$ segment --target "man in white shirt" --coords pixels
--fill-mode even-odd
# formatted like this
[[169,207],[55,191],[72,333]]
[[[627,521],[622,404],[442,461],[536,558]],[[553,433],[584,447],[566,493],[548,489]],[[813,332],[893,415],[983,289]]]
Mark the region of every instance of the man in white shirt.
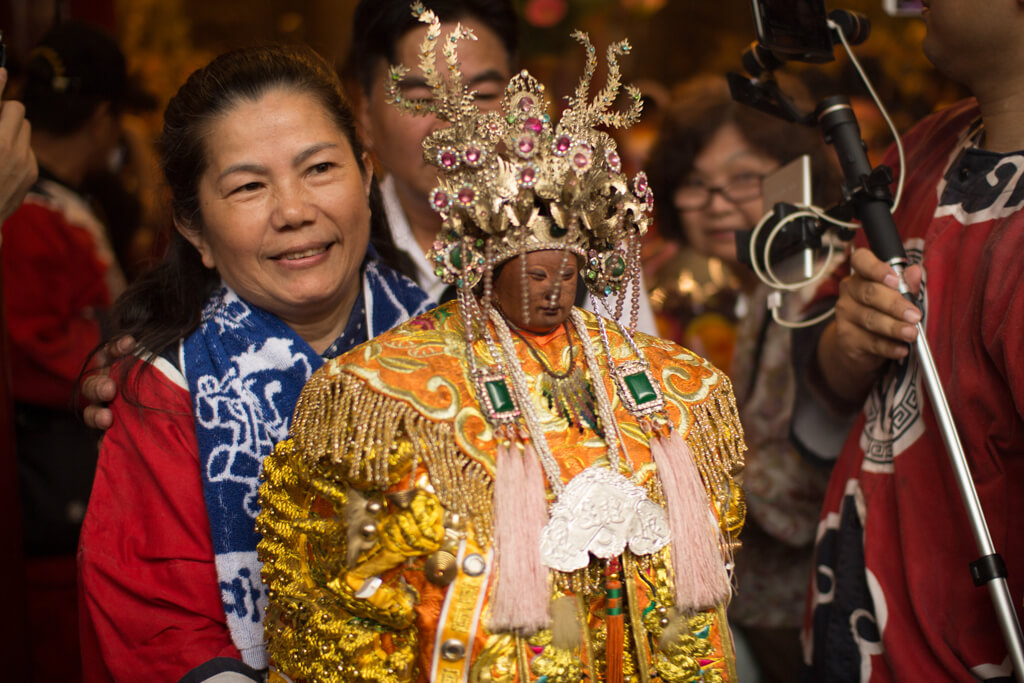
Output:
[[[406,116],[386,101],[386,82],[389,65],[401,63],[411,67],[419,64],[419,48],[428,28],[413,17],[407,0],[361,0],[355,12],[352,28],[353,40],[349,63],[360,86],[359,119],[368,143],[387,176],[381,185],[385,209],[395,246],[409,256],[412,266],[408,274],[437,302],[446,297],[447,285],[438,278],[424,256],[437,237],[441,224],[440,215],[431,208],[427,199],[438,183],[435,167],[424,161],[421,143],[426,134],[445,124],[432,116]],[[460,24],[472,30],[477,40],[459,43],[459,58],[463,79],[477,92],[476,99],[482,109],[497,109],[518,53],[518,20],[510,0],[431,0],[425,4],[440,17],[443,36]],[[432,93],[415,69],[399,84],[404,99],[429,99]],[[640,298],[638,329],[643,333],[658,334],[645,289]],[[604,315],[612,315],[587,297],[582,305]]]

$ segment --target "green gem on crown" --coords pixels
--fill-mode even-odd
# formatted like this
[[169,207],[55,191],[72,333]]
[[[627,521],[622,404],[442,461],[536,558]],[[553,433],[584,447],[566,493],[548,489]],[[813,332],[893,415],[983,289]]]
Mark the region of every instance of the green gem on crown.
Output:
[[642,371],[625,376],[624,380],[627,388],[638,406],[645,404],[657,399],[658,397],[646,373]]
[[607,261],[609,272],[613,278],[618,278],[622,276],[626,268],[625,260],[620,256],[614,253]]

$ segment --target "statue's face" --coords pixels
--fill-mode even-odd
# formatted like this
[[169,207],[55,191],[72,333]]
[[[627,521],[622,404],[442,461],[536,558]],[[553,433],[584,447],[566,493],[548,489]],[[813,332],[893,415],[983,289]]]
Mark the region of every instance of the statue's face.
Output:
[[[495,280],[493,298],[510,322],[522,329],[541,334],[549,332],[563,323],[568,317],[575,299],[578,271],[577,257],[572,253],[560,250],[533,251],[523,256],[516,257],[506,262]],[[523,300],[524,294],[527,302],[524,312]]]

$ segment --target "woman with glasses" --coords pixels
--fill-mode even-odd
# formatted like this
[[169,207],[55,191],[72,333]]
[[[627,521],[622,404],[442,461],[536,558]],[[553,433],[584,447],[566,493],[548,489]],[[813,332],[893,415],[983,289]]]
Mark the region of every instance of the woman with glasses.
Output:
[[[766,305],[769,292],[752,271],[738,262],[736,234],[753,228],[762,216],[762,180],[782,165],[804,153],[811,154],[815,190],[838,187],[817,130],[791,125],[732,101],[723,78],[706,76],[683,83],[675,92],[649,166],[660,235],[682,244],[684,255],[663,267],[656,281],[675,283],[676,296],[653,298],[697,308],[675,313],[687,319],[706,319],[712,309],[735,322],[735,344],[722,366],[729,367],[749,448],[744,482],[748,498],[748,520],[736,558],[738,591],[730,607],[730,621],[745,634],[762,671],[762,681],[797,681],[800,659],[799,634],[818,515],[829,471],[799,455],[788,439],[793,393],[789,330],[773,323]],[[788,295],[785,306],[799,309],[802,296]],[[783,89],[789,94],[800,87],[787,82]],[[690,323],[691,333],[708,335]],[[690,297],[679,295],[689,285]]]

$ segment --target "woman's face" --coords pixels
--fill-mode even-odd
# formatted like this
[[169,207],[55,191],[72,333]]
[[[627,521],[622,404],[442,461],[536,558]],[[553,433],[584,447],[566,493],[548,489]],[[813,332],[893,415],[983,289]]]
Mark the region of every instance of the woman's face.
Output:
[[[513,258],[505,263],[494,283],[494,299],[509,321],[520,328],[541,334],[549,332],[563,323],[569,317],[575,298],[578,269],[577,258],[574,254],[559,250],[545,250],[532,252]],[[524,316],[522,303],[524,270],[523,259],[525,259],[525,285],[529,317]]]
[[[727,123],[717,130],[696,157],[693,170],[676,189],[673,200],[681,219],[687,241],[698,252],[706,256],[716,257],[729,264],[738,264],[735,233],[752,229],[763,215],[760,182],[764,176],[778,168],[779,162],[753,149],[744,139],[735,124]],[[706,188],[716,188],[701,207],[698,199],[707,195]]]
[[362,170],[345,135],[316,98],[290,89],[275,88],[254,101],[243,100],[207,126],[205,141],[207,167],[197,185],[202,225],[178,227],[199,251],[206,267],[216,268],[223,280],[244,299],[271,312],[293,325],[318,325],[348,314],[359,288],[359,269],[369,241],[369,206],[370,170]]

